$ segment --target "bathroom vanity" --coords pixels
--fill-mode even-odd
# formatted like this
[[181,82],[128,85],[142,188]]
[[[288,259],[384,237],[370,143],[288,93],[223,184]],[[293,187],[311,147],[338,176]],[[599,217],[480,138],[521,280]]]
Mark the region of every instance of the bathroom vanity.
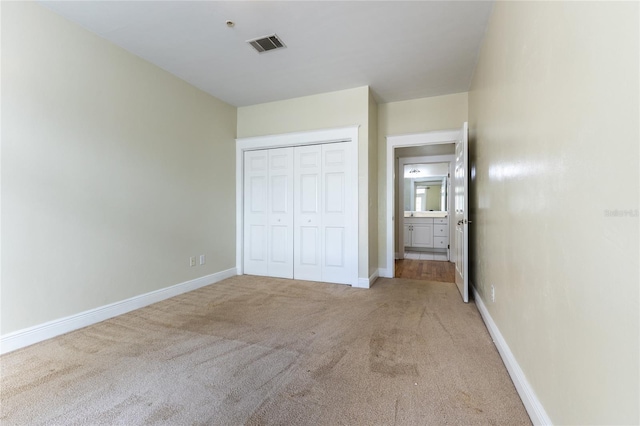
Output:
[[405,212],[404,225],[404,242],[405,248],[423,248],[442,249],[447,250],[449,245],[449,226],[448,217],[428,217],[428,212]]
[[420,252],[420,259],[433,260],[450,260],[450,242],[449,238],[450,228],[448,211],[450,207],[449,190],[450,162],[434,163],[406,163],[401,159],[398,166],[404,168],[404,178],[399,183],[399,189],[403,197],[404,212],[399,224],[402,237],[401,249],[398,254],[401,259],[405,252]]

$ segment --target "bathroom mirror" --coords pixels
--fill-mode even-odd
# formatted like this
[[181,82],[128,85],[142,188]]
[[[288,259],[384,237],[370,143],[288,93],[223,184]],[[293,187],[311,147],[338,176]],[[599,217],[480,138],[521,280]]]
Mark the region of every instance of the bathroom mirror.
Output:
[[416,212],[438,211],[440,212],[447,211],[447,179],[449,163],[429,163],[427,164],[408,164],[404,166],[404,210]]

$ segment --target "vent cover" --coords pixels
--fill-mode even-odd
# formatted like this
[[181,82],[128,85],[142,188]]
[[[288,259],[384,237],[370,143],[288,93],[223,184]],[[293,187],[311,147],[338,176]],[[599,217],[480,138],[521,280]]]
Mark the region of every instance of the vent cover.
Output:
[[254,49],[260,53],[262,53],[273,50],[286,47],[276,34],[272,34],[272,35],[260,37],[252,40],[248,40],[247,43],[251,45]]

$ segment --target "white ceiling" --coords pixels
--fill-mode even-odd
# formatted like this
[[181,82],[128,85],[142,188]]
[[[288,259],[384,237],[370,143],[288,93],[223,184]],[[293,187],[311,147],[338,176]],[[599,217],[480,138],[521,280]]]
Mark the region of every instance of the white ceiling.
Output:
[[[44,6],[112,42],[181,78],[216,97],[237,107],[369,85],[381,103],[468,91],[493,2],[479,1],[338,1],[251,1],[40,1]],[[245,40],[277,33],[288,48],[260,54],[254,51]],[[235,22],[233,29],[226,26],[227,19]]]

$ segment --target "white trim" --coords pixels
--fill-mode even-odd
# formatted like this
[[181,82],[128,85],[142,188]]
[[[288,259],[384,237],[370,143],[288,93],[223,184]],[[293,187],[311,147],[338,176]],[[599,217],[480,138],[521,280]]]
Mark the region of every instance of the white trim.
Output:
[[494,342],[522,401],[531,420],[534,425],[553,425],[543,406],[539,400],[509,347],[489,313],[483,301],[474,285],[470,283],[473,290],[475,303],[489,332],[492,337]]
[[[359,125],[345,127],[301,132],[241,138],[236,138],[236,268],[238,276],[243,274],[243,178],[243,155],[245,151],[283,147],[299,146],[339,142],[353,142],[352,163],[353,170],[350,185],[352,185],[355,199],[359,200],[358,183],[358,170],[359,144],[358,133]],[[356,261],[354,276],[347,279],[352,283],[359,283],[358,272],[359,264],[359,239],[356,243],[355,255]],[[358,220],[358,202],[356,201],[351,225],[357,230],[359,225]]]
[[386,136],[386,220],[386,245],[387,271],[394,275],[393,266],[395,264],[394,253],[395,252],[394,227],[395,214],[394,210],[394,166],[395,160],[394,149],[399,147],[416,146],[449,143],[455,143],[461,137],[461,129],[436,131],[426,133],[392,136]]
[[380,272],[377,268],[372,275],[367,279],[368,278],[358,278],[357,284],[352,285],[352,287],[359,288],[371,288],[374,282],[378,279],[380,275]]
[[4,335],[0,337],[0,354],[5,354],[66,333],[92,325],[97,323],[158,302],[220,281],[236,275],[235,267],[221,272],[208,275],[144,294],[89,310],[73,315],[48,322]]

